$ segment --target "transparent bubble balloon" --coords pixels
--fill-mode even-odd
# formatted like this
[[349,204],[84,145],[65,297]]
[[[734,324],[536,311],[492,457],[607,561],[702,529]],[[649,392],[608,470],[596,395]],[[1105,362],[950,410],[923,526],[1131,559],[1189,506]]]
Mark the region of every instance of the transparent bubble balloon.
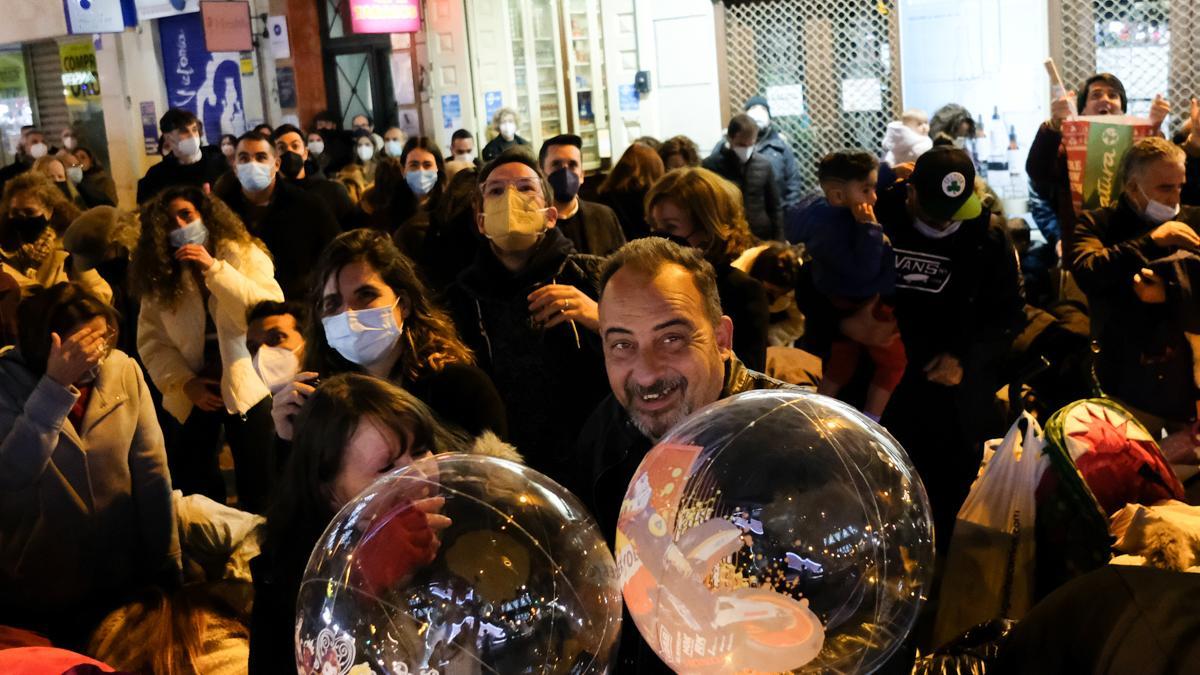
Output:
[[934,556],[932,522],[925,490],[906,453],[883,428],[836,400],[804,391],[752,391],[709,405],[672,429],[639,465],[622,504],[615,549],[626,605],[640,633],[660,657],[680,673],[789,672],[866,673],[881,666],[906,636],[930,587]]
[[340,511],[319,541],[309,561],[299,593],[296,630],[297,667],[300,673],[375,675],[474,673],[602,673],[607,668],[620,627],[622,603],[612,555],[591,517],[567,490],[531,469],[509,461],[477,455],[448,454],[424,459],[382,478]]

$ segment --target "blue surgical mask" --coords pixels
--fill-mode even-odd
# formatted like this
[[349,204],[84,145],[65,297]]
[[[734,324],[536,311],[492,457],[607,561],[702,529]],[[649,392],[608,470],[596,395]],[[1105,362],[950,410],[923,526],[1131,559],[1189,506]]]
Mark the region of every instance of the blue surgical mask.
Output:
[[168,240],[171,246],[177,249],[189,244],[203,245],[207,242],[209,234],[207,229],[201,220],[197,218],[183,227],[172,230],[168,233]]
[[1155,225],[1160,225],[1172,220],[1177,217],[1181,209],[1177,203],[1174,207],[1150,198],[1139,184],[1138,188],[1141,192],[1147,203],[1143,211],[1144,218]]
[[269,164],[256,162],[249,162],[237,164],[237,176],[243,188],[248,192],[260,192],[270,186],[274,178],[273,166]]
[[348,310],[343,313],[321,319],[327,342],[345,359],[367,369],[385,358],[397,342],[402,332],[402,326],[396,323],[394,310],[398,301],[394,305],[362,310]]
[[433,189],[437,182],[438,174],[437,170],[410,170],[405,175],[406,181],[413,193],[418,196],[425,196]]

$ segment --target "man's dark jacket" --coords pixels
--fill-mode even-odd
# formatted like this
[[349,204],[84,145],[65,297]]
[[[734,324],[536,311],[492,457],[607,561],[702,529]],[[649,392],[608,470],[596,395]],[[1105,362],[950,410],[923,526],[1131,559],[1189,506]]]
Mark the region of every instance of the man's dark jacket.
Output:
[[612,209],[604,204],[579,199],[577,212],[570,218],[557,220],[556,228],[573,243],[577,252],[600,256],[606,256],[622,246],[626,241],[620,222]]
[[447,291],[447,303],[463,340],[475,353],[479,367],[489,374],[499,391],[504,392],[508,415],[509,439],[519,448],[529,466],[563,483],[571,478],[570,450],[589,414],[609,391],[599,336],[579,324],[563,323],[548,329],[534,324],[527,297],[537,289],[552,284],[570,285],[597,300],[601,258],[576,253],[569,240],[552,227],[538,243],[526,268],[515,274],[503,266],[487,244],[479,248],[475,261]]
[[755,152],[771,162],[780,198],[785,209],[798,203],[802,196],[800,175],[795,154],[784,136],[775,125],[771,124],[759,134]]
[[[1193,418],[1197,393],[1193,378],[1193,355],[1183,331],[1197,331],[1189,317],[1200,313],[1191,285],[1200,281],[1200,260],[1193,256],[1177,262],[1155,262],[1177,251],[1156,245],[1149,234],[1157,227],[1143,219],[1123,195],[1114,206],[1087,212],[1080,218],[1074,243],[1066,256],[1076,280],[1088,297],[1092,315],[1092,335],[1100,347],[1095,367],[1105,393],[1144,411],[1179,422]],[[1133,291],[1133,277],[1144,268],[1153,269],[1167,284],[1167,303],[1149,304],[1141,302]],[[1184,206],[1175,219],[1200,231],[1200,208]]]
[[265,213],[257,224],[252,224],[251,207],[237,181],[223,181],[219,195],[246,223],[247,229],[265,243],[274,260],[275,276],[288,300],[305,300],[310,289],[311,274],[324,247],[341,232],[330,209],[315,197],[285,180],[277,178],[273,192]]
[[187,185],[201,187],[207,184],[214,189],[218,178],[229,171],[228,161],[218,147],[209,145],[201,147],[201,159],[192,164],[184,165],[172,154],[167,155],[163,160],[149,169],[146,174],[137,184],[137,203],[141,204],[150,199],[166,188],[178,185]]
[[756,152],[744,164],[728,145],[723,145],[701,163],[703,167],[716,173],[737,185],[742,192],[746,218],[753,234],[762,240],[782,240],[782,204],[771,161]]

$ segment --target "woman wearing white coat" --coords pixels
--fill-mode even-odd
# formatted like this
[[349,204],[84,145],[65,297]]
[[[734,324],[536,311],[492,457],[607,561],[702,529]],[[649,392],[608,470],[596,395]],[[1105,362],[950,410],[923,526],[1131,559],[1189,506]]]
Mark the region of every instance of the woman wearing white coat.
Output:
[[218,463],[221,428],[233,452],[239,508],[257,512],[264,508],[270,473],[268,453],[273,444],[270,393],[254,368],[246,343],[246,311],[263,300],[283,301],[283,293],[274,278],[273,263],[262,242],[252,237],[237,216],[217,199],[192,186],[168,188],[141,208],[142,231],[130,270],[133,287],[142,300],[138,326],[138,350],[153,383],[163,395],[163,408],[182,424],[173,447],[167,449],[174,484],[186,494],[201,493],[224,503],[225,491]]

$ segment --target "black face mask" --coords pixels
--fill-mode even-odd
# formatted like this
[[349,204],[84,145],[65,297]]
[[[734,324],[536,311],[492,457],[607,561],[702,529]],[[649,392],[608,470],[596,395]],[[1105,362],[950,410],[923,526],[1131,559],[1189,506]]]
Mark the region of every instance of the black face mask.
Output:
[[22,238],[27,241],[31,241],[37,238],[44,230],[48,225],[48,221],[46,217],[40,215],[31,217],[11,217],[8,222]]
[[304,161],[301,155],[291,151],[282,154],[280,161],[280,172],[288,179],[296,179],[299,174],[304,168]]
[[573,171],[565,167],[557,170],[550,174],[547,178],[553,190],[555,202],[566,203],[574,199],[578,193],[581,182],[579,176]]
[[662,238],[672,242],[684,248],[693,248],[693,245],[686,238],[660,231],[652,231],[651,236]]

